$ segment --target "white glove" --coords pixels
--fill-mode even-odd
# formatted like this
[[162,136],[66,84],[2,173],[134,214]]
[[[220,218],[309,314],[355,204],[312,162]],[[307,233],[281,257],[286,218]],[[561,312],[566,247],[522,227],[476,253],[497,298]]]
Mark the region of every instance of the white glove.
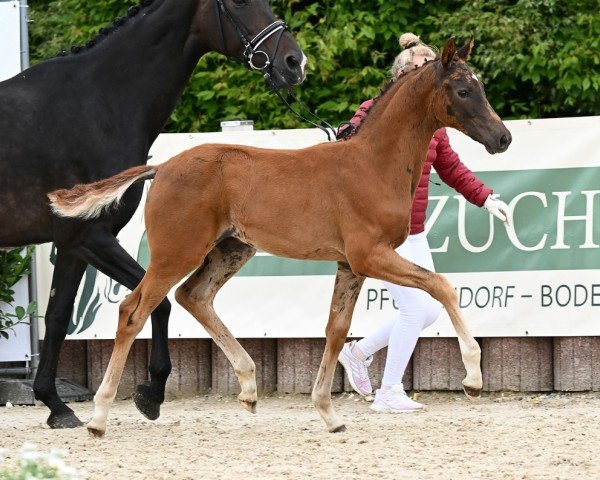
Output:
[[490,194],[486,200],[483,206],[490,214],[498,218],[504,223],[506,227],[510,227],[512,224],[512,213],[509,208],[507,204],[499,199],[500,194]]

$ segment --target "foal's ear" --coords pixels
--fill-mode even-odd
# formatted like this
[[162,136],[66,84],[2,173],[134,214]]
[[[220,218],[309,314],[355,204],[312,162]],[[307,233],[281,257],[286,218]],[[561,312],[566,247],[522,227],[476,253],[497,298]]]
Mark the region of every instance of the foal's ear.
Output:
[[466,62],[469,60],[471,52],[473,48],[475,40],[473,34],[468,41],[459,49],[456,52],[459,58]]
[[447,69],[452,61],[456,52],[455,38],[453,35],[446,43],[443,50],[441,58],[441,62],[443,67]]

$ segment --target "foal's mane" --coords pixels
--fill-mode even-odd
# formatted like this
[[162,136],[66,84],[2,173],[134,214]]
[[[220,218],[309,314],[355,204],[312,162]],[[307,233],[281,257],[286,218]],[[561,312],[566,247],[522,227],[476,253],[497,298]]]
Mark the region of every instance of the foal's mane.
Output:
[[64,50],[59,52],[54,56],[61,57],[71,54],[77,54],[90,49],[102,41],[112,33],[118,30],[126,24],[134,17],[153,4],[154,0],[141,0],[139,4],[129,7],[126,15],[115,18],[113,22],[109,25],[101,28],[97,34],[82,45],[73,45],[70,49],[70,51]]
[[427,61],[420,67],[415,66],[412,70],[404,71],[396,78],[393,78],[386,83],[377,96],[373,99],[373,103],[367,112],[366,116],[344,140],[347,140],[355,136],[372,115],[371,114],[378,103],[384,98],[391,96],[390,91],[395,91],[410,78],[412,74],[427,65],[435,61],[439,61],[439,57],[435,59]]

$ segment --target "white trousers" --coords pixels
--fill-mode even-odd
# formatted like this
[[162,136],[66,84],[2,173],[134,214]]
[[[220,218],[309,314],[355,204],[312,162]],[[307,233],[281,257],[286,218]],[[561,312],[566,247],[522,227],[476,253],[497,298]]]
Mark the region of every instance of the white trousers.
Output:
[[[356,343],[360,350],[365,356],[369,356],[388,345],[387,356],[382,385],[389,386],[401,384],[403,376],[420,334],[421,330],[433,324],[441,313],[442,305],[427,293],[419,289],[400,286],[384,282],[385,286],[392,296],[398,308],[398,313],[391,317],[372,333]],[[425,232],[417,234],[409,235],[407,239],[396,251],[402,257],[428,270],[434,271],[433,260]]]

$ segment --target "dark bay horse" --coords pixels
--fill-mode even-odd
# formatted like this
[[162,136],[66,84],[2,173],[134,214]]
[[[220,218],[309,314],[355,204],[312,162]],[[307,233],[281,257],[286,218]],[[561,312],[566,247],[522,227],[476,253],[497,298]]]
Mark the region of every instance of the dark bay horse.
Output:
[[114,203],[133,183],[154,178],[148,197],[145,214],[151,261],[143,281],[121,305],[114,351],[102,383],[96,395],[94,417],[87,427],[92,434],[104,435],[108,411],[113,400],[130,346],[151,312],[162,301],[169,290],[190,272],[195,272],[177,289],[176,298],[203,326],[230,359],[242,387],[239,398],[245,408],[253,411],[257,400],[254,363],[214,312],[213,299],[220,288],[259,248],[276,255],[290,258],[338,261],[338,265],[329,320],[326,329],[326,348],[311,398],[330,431],[340,431],[346,427],[333,410],[330,391],[337,358],[345,340],[358,294],[366,276],[426,291],[445,306],[456,330],[467,374],[463,382],[467,396],[478,396],[482,387],[479,346],[468,331],[451,284],[444,277],[405,260],[394,251],[408,237],[411,204],[433,132],[444,126],[456,128],[483,144],[490,154],[507,150],[512,137],[486,99],[482,86],[465,63],[474,44],[472,39],[457,51],[453,38],[446,45],[440,58],[402,76],[384,92],[355,136],[344,142],[321,144],[301,150],[270,150],[244,146],[207,144],[188,150],[159,166],[135,167],[106,180],[50,194],[53,210],[66,217],[94,217]]
[[[66,219],[51,215],[46,195],[50,191],[104,178],[130,167],[146,164],[148,151],[175,107],[200,57],[212,50],[246,63],[247,68],[259,70],[269,78],[273,88],[287,87],[302,82],[306,58],[283,22],[277,21],[265,0],[144,0],[87,43],[33,67],[0,84],[0,249],[54,241],[58,250],[46,318],[46,333],[34,387],[35,396],[51,409],[48,423],[52,428],[82,425],[71,409],[59,399],[54,385],[60,347],[65,337],[79,283],[88,263],[130,289],[135,289],[145,272],[119,244],[115,237],[137,208],[142,192],[141,185],[127,190],[119,209],[90,221]],[[170,304],[164,299],[152,314],[153,336],[150,368],[151,380],[138,386],[135,402],[141,412],[151,419],[158,417],[166,380],[171,368],[168,349],[167,327]]]

